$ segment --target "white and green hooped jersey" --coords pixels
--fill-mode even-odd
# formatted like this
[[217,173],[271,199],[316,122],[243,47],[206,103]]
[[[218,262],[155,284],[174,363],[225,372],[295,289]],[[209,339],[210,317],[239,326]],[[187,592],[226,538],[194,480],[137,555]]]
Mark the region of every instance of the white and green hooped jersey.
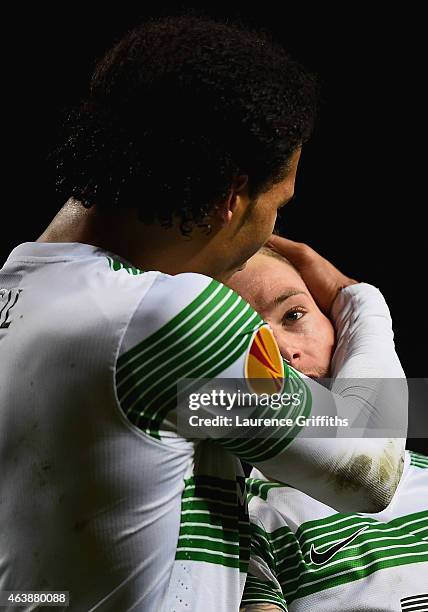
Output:
[[274,604],[281,610],[292,612],[311,612],[318,609],[324,612],[400,612],[407,610],[422,612],[428,608],[428,457],[406,450],[404,471],[393,500],[385,510],[377,514],[357,513],[351,514],[339,513],[293,488],[269,482],[257,470],[253,470],[248,481],[249,506],[251,522],[251,561],[243,598],[243,606],[262,602]]
[[[228,612],[239,609],[249,558],[249,526],[243,474],[239,459],[247,460],[275,478],[282,479],[340,508],[345,504],[366,503],[367,487],[352,495],[342,494],[329,476],[312,478],[314,451],[321,473],[337,453],[352,475],[352,458],[357,451],[371,454],[374,465],[382,460],[382,446],[370,440],[308,440],[298,435],[299,427],[279,431],[274,441],[266,438],[210,440],[185,439],[174,426],[176,383],[182,378],[244,378],[249,357],[263,347],[262,331],[269,329],[245,301],[220,283],[199,274],[166,275],[155,271],[142,272],[115,255],[97,247],[78,243],[31,243],[16,246],[0,273],[0,590],[69,590],[71,611],[124,611],[131,610]],[[403,375],[395,355],[390,324],[382,296],[375,288],[363,284],[344,289],[336,302],[338,336],[350,334],[357,358],[391,353],[391,360],[383,358],[381,371],[386,377]],[[280,362],[288,385],[304,390],[298,414],[306,415],[346,413],[348,399],[297,375]],[[350,376],[355,376],[352,352],[344,358]],[[356,307],[362,317],[353,317]]]

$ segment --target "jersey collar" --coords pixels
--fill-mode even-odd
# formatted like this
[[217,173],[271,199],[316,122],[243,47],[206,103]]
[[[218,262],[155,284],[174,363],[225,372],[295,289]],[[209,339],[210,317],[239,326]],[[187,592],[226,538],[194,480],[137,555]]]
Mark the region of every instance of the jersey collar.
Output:
[[42,259],[57,260],[73,258],[78,258],[94,256],[103,257],[109,256],[127,266],[132,266],[134,265],[122,257],[116,254],[96,246],[77,242],[25,242],[14,248],[9,255],[5,263],[9,263],[13,261],[36,259]]

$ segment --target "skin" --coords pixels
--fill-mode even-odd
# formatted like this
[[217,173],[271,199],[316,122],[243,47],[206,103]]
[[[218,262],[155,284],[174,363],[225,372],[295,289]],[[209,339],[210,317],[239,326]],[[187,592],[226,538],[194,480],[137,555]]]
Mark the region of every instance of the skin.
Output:
[[[309,376],[316,377],[328,376],[330,364],[335,345],[335,334],[333,324],[321,311],[297,270],[285,260],[268,254],[261,250],[248,261],[245,269],[234,274],[227,283],[254,307],[271,326],[283,357],[290,361],[292,366]],[[360,455],[353,460],[352,471],[344,471],[333,476],[336,486],[344,491],[358,488],[359,484],[355,478],[356,470],[367,474],[372,465],[372,457]],[[395,479],[391,489],[396,489],[402,473],[404,458],[401,458],[399,470],[390,458],[397,454],[392,450],[396,440],[388,440],[392,455],[385,454],[379,465],[379,481]],[[282,609],[273,604],[263,603],[255,603],[240,608],[240,612],[278,612]],[[298,291],[299,294],[291,295],[285,299],[276,299]],[[349,284],[357,282],[352,280]]]
[[246,299],[271,327],[282,355],[296,369],[313,378],[327,377],[335,344],[335,332],[332,323],[320,310],[299,273],[290,265],[283,260],[261,252],[253,256],[247,263],[245,269],[234,274],[228,282],[229,286]]
[[237,177],[226,200],[217,204],[208,220],[212,229],[208,235],[204,229],[194,228],[190,239],[181,234],[178,222],[167,230],[158,224],[145,225],[139,221],[135,208],[119,211],[101,211],[94,207],[86,209],[77,200],[69,199],[37,241],[44,242],[79,242],[100,247],[120,255],[138,268],[145,270],[157,270],[169,274],[192,272],[204,274],[223,282],[229,279],[232,274],[243,267],[245,263],[270,237],[275,224],[278,210],[293,197],[297,170],[302,149],[297,149],[290,158],[287,176],[268,191],[259,196],[256,202],[250,201],[248,190],[248,176]]
[[299,272],[322,312],[328,316],[330,315],[331,307],[338,293],[342,288],[360,282],[345,275],[327,260],[317,253],[308,244],[296,242],[286,238],[276,235],[272,235],[267,244],[271,250],[286,258]]
[[[136,209],[100,211],[96,206],[86,210],[79,202],[69,199],[37,241],[43,242],[79,242],[96,246],[117,254],[139,268],[145,270],[157,270],[172,275],[185,272],[202,273],[225,283],[237,271],[243,268],[246,261],[268,240],[274,240],[276,250],[292,261],[298,268],[311,292],[327,314],[340,287],[353,282],[307,245],[280,238],[272,238],[271,233],[276,220],[278,209],[293,197],[295,181],[300,155],[300,148],[291,156],[286,177],[261,196],[254,202],[250,201],[248,190],[248,176],[238,177],[231,187],[229,195],[224,201],[217,204],[209,218],[212,230],[208,236],[204,230],[195,228],[190,239],[181,234],[178,224],[167,230],[158,224],[145,225],[139,221]],[[386,485],[381,492],[370,480],[359,483],[370,502],[370,511],[381,511],[389,502],[395,490]],[[367,511],[368,505],[365,500],[355,511]],[[398,465],[401,458],[399,448],[394,462]],[[378,451],[380,456],[386,455],[382,446]],[[333,465],[332,472],[338,469]]]

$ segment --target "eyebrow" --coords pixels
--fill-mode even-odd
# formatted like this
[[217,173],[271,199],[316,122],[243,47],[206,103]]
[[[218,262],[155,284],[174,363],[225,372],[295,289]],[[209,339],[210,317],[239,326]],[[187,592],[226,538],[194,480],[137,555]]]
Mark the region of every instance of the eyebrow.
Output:
[[276,306],[281,304],[288,299],[296,295],[306,295],[307,297],[307,293],[298,289],[291,288],[280,295],[274,298],[274,305]]

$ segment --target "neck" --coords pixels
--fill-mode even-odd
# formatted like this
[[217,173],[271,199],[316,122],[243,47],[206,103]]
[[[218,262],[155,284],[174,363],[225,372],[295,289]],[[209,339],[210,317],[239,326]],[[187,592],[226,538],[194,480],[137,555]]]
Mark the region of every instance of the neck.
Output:
[[230,275],[221,268],[221,259],[216,254],[216,232],[206,235],[206,229],[194,227],[190,236],[183,236],[177,223],[169,228],[162,228],[159,224],[145,225],[139,221],[135,209],[122,212],[97,211],[95,207],[86,209],[77,201],[70,198],[38,239],[39,242],[79,242],[100,247],[117,254],[142,270],[157,270],[172,275],[185,272],[197,272],[223,281]]

